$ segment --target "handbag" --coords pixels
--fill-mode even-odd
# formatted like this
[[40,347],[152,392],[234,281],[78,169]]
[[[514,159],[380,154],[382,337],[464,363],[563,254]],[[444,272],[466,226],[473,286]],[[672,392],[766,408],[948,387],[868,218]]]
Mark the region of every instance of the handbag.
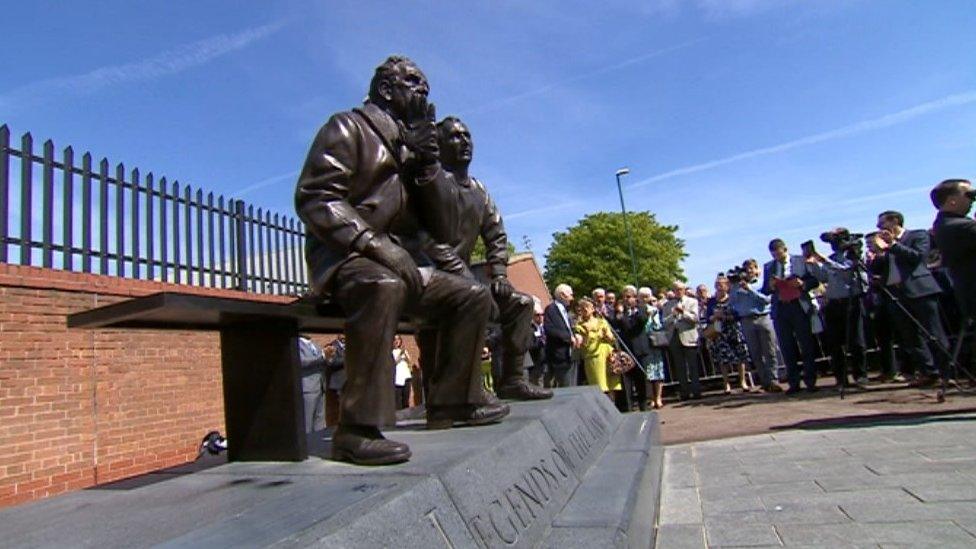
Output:
[[629,354],[623,351],[615,349],[611,354],[608,360],[608,367],[611,373],[617,375],[623,374],[635,367],[635,363]]
[[721,325],[720,321],[716,321],[709,324],[703,331],[703,335],[706,339],[710,341],[714,341],[720,338],[721,334]]
[[667,347],[669,344],[669,340],[668,333],[663,330],[654,330],[649,333],[649,335],[652,346],[657,347]]

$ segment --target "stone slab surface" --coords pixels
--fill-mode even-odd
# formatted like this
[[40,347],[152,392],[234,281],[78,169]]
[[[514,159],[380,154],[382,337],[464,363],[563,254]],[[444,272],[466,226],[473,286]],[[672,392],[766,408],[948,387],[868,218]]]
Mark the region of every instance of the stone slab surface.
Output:
[[654,527],[660,492],[660,480],[663,453],[659,444],[658,425],[654,413],[628,414],[611,439],[605,451],[582,480],[572,497],[552,523],[552,530],[547,535],[547,543],[556,546],[555,540],[573,540],[569,532],[578,533],[586,529],[585,539],[594,542],[596,547],[653,547]]
[[[499,425],[426,432],[422,423],[408,421],[385,433],[388,437],[409,443],[414,455],[409,463],[381,468],[358,467],[325,459],[331,452],[328,432],[309,436],[310,458],[300,463],[243,462],[185,466],[10,509],[0,510],[0,547],[198,547],[202,546],[265,547],[536,547],[568,535],[567,540],[643,540],[642,546],[651,546],[663,450],[656,442],[659,432],[653,413],[622,417],[598,389],[582,387],[557,391],[551,402],[514,403],[512,415]],[[566,522],[564,527],[550,532],[553,520],[571,500],[586,524]],[[612,506],[599,510],[579,487],[585,481],[611,495]],[[637,520],[631,511],[639,506],[642,520]],[[656,458],[657,467],[647,467]]]
[[656,547],[894,547],[899,546],[976,547],[976,415],[961,414],[885,425],[787,431],[666,447]]

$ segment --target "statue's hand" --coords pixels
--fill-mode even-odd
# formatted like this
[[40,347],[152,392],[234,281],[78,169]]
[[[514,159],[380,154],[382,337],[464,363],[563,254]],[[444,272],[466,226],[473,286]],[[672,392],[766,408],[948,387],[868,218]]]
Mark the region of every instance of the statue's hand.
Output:
[[419,269],[408,252],[384,236],[374,236],[363,247],[362,254],[386,267],[395,273],[405,282],[412,293],[419,294],[423,288],[422,278]]
[[506,276],[495,276],[490,283],[490,289],[493,295],[501,299],[509,299],[515,290],[511,283]]
[[401,130],[403,140],[405,145],[412,153],[414,167],[424,167],[436,163],[439,157],[439,149],[437,136],[435,105],[427,103],[426,112],[422,115],[402,123]]

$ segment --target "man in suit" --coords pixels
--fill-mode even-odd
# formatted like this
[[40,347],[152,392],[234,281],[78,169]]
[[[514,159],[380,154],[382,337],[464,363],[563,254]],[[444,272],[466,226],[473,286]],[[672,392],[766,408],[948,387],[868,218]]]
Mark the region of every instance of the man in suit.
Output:
[[948,179],[938,184],[931,192],[931,198],[934,205],[939,211],[933,226],[936,244],[941,252],[943,265],[947,268],[964,315],[976,319],[976,220],[966,217],[972,209],[976,193],[970,181],[962,179]]
[[[499,329],[496,348],[492,348],[494,387],[498,397],[521,400],[547,399],[552,397],[552,392],[532,384],[525,379],[524,368],[525,356],[532,341],[531,322],[534,302],[531,296],[515,290],[507,276],[508,255],[507,236],[501,215],[484,185],[469,174],[468,169],[473,157],[473,143],[469,129],[460,119],[448,116],[437,125],[439,161],[450,177],[436,179],[419,191],[424,212],[433,213],[427,223],[433,230],[436,243],[449,246],[448,253],[432,253],[440,269],[475,280],[470,268],[472,253],[479,239],[484,243],[488,285],[498,310]],[[422,354],[428,353],[429,345],[423,345]]]
[[333,459],[376,465],[406,461],[411,456],[408,445],[385,439],[378,428],[392,422],[395,397],[391,368],[392,344],[401,312],[410,312],[437,319],[442,334],[438,341],[437,363],[429,378],[428,425],[437,427],[457,420],[473,424],[498,421],[508,413],[507,406],[483,402],[480,356],[492,298],[486,288],[461,277],[419,266],[427,261],[420,249],[421,228],[408,194],[414,184],[420,186],[445,175],[438,162],[436,129],[427,97],[429,89],[425,75],[408,58],[393,56],[378,67],[371,82],[368,98],[363,107],[333,115],[315,136],[297,184],[295,198],[296,210],[307,229],[305,253],[313,295],[335,299],[346,313],[345,332],[348,344],[345,360],[347,379],[341,397],[339,422],[332,441]]
[[547,369],[545,375],[545,386],[550,387],[566,387],[575,385],[576,374],[572,357],[572,350],[580,347],[582,340],[581,336],[573,333],[574,323],[569,315],[569,308],[573,299],[573,290],[568,284],[558,284],[554,292],[554,300],[544,310],[543,326],[545,334],[545,360]]
[[696,298],[686,294],[684,282],[676,281],[672,285],[673,297],[666,301],[662,310],[662,322],[669,339],[669,349],[671,357],[670,367],[672,379],[676,378],[679,384],[679,392],[682,400],[701,398],[700,376],[697,350],[699,337],[698,328],[698,302]]
[[801,372],[799,362],[801,354],[803,359],[802,378],[808,392],[816,392],[816,346],[811,327],[811,315],[815,309],[808,292],[819,285],[802,256],[789,254],[785,242],[779,238],[771,240],[768,247],[773,260],[764,265],[764,278],[762,292],[771,296],[771,306],[773,322],[780,348],[786,365],[789,388],[786,394],[794,394],[800,391]]
[[[647,408],[647,380],[644,370],[648,363],[651,351],[649,338],[645,330],[648,320],[647,308],[638,301],[637,290],[634,286],[627,286],[623,289],[622,300],[618,305],[611,323],[634,356],[639,366],[631,369],[625,373],[625,381],[633,387],[639,409],[644,412]],[[630,409],[631,392],[629,387],[625,387],[625,394],[627,401],[627,409]]]
[[930,238],[928,232],[923,230],[905,230],[903,215],[896,211],[886,211],[879,214],[877,225],[878,230],[874,237],[879,254],[875,261],[875,274],[880,277],[880,281],[908,311],[939,343],[929,346],[924,335],[893,301],[889,305],[901,345],[916,369],[916,378],[912,381],[911,386],[931,386],[937,384],[940,374],[945,374],[946,356],[944,350],[948,350],[948,341],[941,320],[938,299],[942,290],[927,266],[927,260],[930,250]]
[[542,377],[545,371],[545,363],[544,358],[546,341],[543,323],[544,315],[544,310],[541,305],[541,301],[537,297],[533,296],[533,314],[532,323],[533,337],[532,342],[528,350],[529,359],[532,365],[527,372],[530,382],[537,385],[541,384]]

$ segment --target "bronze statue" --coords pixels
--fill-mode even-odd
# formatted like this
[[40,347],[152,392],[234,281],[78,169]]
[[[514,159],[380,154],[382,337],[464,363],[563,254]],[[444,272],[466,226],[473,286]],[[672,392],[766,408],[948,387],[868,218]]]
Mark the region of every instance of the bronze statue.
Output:
[[332,458],[370,466],[407,461],[411,454],[408,445],[385,439],[378,428],[392,422],[394,406],[391,354],[398,318],[405,313],[435,321],[441,336],[437,340],[436,359],[429,374],[428,424],[437,427],[459,422],[478,424],[498,421],[508,413],[508,406],[484,399],[479,361],[492,298],[487,288],[462,277],[431,268],[424,250],[425,237],[410,190],[447,176],[439,164],[433,109],[427,102],[429,87],[425,76],[410,59],[393,55],[376,69],[364,107],[334,114],[315,136],[296,187],[296,211],[307,227],[305,255],[314,295],[334,299],[346,312],[346,382],[341,397],[339,423],[332,440]]
[[[525,400],[552,398],[552,391],[541,388],[527,381],[524,374],[524,359],[533,337],[531,321],[534,304],[531,296],[515,291],[507,276],[508,253],[506,232],[499,212],[484,185],[467,172],[473,156],[473,144],[469,128],[457,117],[447,117],[438,124],[438,144],[441,166],[450,173],[451,177],[430,180],[430,184],[422,187],[420,198],[424,205],[424,213],[434,213],[428,222],[439,245],[446,245],[450,250],[431,253],[439,268],[463,276],[474,278],[470,271],[471,255],[478,238],[482,238],[486,249],[485,256],[490,279],[489,287],[496,306],[502,335],[503,352],[501,357],[502,375],[495,383],[497,395],[502,398]],[[436,339],[429,330],[422,330],[418,342],[421,346],[421,364],[429,364],[423,357]]]

